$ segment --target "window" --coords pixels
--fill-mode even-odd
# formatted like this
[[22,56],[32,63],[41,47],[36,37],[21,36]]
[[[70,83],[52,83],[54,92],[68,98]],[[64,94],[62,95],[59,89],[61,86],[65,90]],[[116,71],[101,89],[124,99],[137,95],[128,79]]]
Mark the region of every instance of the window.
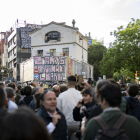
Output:
[[56,49],[50,49],[50,56],[56,56]]
[[38,56],[43,56],[43,50],[38,50]]
[[63,56],[69,56],[69,48],[63,48]]

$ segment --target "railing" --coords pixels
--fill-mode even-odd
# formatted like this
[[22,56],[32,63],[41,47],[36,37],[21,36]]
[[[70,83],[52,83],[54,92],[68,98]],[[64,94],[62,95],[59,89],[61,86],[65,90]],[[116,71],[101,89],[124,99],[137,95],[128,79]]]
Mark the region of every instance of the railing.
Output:
[[39,54],[35,53],[35,56],[68,56],[64,54],[66,53],[61,52],[44,52],[43,54]]

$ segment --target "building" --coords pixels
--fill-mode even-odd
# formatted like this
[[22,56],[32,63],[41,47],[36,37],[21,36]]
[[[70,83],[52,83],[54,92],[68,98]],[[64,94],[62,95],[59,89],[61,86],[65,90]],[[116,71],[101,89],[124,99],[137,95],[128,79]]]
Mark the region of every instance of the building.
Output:
[[[64,22],[62,23],[52,22],[50,23],[45,25],[41,25],[41,28],[37,30],[30,33],[31,39],[31,48],[32,56],[68,56],[68,57],[76,60],[81,62],[82,60],[82,58],[84,62],[88,62],[88,55],[87,51],[88,47],[88,39],[87,39],[80,33],[78,28],[75,28],[75,23],[73,23],[73,26],[69,26]],[[83,58],[82,57],[83,55]]]
[[8,38],[8,65],[9,73],[9,77],[14,77],[15,82],[16,81],[20,81],[20,69],[19,64],[27,59],[31,57],[31,39],[29,35],[29,32],[34,31],[38,26],[39,25],[29,24],[26,25],[26,21],[23,22],[20,28],[19,26],[19,22],[17,19],[17,23],[14,30],[12,32]]
[[6,32],[0,32],[0,66],[3,66],[3,64],[2,61],[3,63],[2,54],[4,53],[4,49],[5,39]]

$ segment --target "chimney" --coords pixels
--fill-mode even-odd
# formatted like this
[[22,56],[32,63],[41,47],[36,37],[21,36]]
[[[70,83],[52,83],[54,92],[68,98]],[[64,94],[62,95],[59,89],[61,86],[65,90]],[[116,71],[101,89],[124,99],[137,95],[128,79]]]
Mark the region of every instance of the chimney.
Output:
[[89,31],[89,40],[91,38],[90,33]]
[[75,28],[75,23],[76,23],[74,19],[73,18],[72,25],[73,23],[73,28]]
[[11,26],[10,30],[11,34],[13,30]]

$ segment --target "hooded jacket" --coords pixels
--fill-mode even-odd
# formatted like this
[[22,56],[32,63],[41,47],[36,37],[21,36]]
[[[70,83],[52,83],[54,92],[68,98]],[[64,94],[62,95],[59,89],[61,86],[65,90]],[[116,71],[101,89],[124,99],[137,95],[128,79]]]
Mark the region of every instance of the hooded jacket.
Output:
[[135,117],[140,121],[140,103],[138,99],[139,98],[133,98],[129,96],[125,97],[127,99],[129,106],[129,111],[130,115],[134,116]]
[[19,102],[19,107],[21,105],[25,105],[29,106],[30,102],[33,100],[33,96],[31,95],[32,96],[27,96],[23,98],[24,99]]

